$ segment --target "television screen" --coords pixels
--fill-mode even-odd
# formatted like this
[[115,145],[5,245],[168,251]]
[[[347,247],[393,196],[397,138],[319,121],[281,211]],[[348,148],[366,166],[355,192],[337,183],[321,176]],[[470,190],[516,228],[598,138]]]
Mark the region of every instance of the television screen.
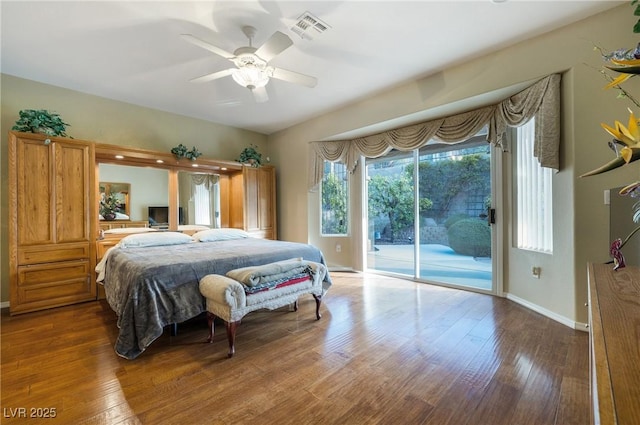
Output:
[[151,226],[168,225],[169,219],[168,211],[168,207],[164,206],[148,206],[148,216],[149,222]]
[[[152,226],[168,226],[169,220],[169,206],[148,206],[148,214],[149,224]],[[182,207],[179,207],[179,224],[184,224],[183,211]]]

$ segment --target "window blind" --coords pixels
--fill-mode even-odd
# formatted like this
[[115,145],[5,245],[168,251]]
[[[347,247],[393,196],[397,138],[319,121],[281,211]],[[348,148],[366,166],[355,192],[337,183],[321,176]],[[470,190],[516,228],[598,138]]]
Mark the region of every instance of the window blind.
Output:
[[516,209],[517,231],[516,239],[518,248],[549,253],[553,252],[552,213],[552,169],[541,167],[533,154],[535,129],[535,118],[517,129],[516,166],[516,192],[517,204]]

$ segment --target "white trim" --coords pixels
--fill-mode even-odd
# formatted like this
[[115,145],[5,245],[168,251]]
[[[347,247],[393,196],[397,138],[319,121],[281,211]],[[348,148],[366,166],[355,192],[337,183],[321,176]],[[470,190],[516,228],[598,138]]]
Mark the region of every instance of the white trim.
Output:
[[420,275],[421,264],[420,263],[420,247],[421,243],[420,238],[420,227],[421,223],[420,214],[420,192],[419,175],[420,149],[413,149],[413,182],[414,190],[413,194],[414,206],[414,248],[413,252],[414,264],[414,278]]
[[495,223],[491,225],[492,272],[492,294],[504,294],[503,268],[505,252],[504,241],[504,235],[507,231],[508,224],[504,218],[504,211],[505,201],[504,194],[506,190],[502,173],[503,167],[502,149],[492,146],[490,150],[490,168],[491,190],[491,208],[495,209]]
[[4,309],[5,308],[9,308],[10,304],[9,301],[4,301],[6,302],[0,302],[0,308]]
[[575,330],[586,332],[588,333],[589,331],[589,325],[586,323],[578,322],[574,322],[575,326],[574,327]]
[[523,306],[531,310],[562,324],[573,329],[588,332],[588,325],[584,323],[574,321],[567,318],[521,298],[507,292],[506,297],[507,299]]
[[357,169],[358,175],[354,172],[350,177],[350,190],[355,191],[351,193],[351,200],[359,200],[359,203],[353,205],[351,209],[355,217],[357,217],[357,225],[353,225],[353,236],[354,240],[353,249],[353,256],[354,260],[352,263],[354,271],[363,271],[367,265],[368,239],[368,192],[367,169],[365,161],[365,157],[361,155],[357,160],[360,165]]
[[330,265],[326,268],[328,268],[329,272],[357,272],[354,268],[350,267],[342,266],[330,266]]

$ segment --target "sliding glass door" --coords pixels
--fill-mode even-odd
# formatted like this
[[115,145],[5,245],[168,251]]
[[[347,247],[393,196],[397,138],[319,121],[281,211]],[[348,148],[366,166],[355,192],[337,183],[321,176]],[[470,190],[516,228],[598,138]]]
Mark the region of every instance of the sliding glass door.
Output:
[[445,144],[428,144],[418,152],[392,152],[388,157],[367,161],[368,239],[367,269],[411,276],[421,280],[448,285],[473,288],[484,291],[492,291],[492,228],[489,224],[491,201],[491,157],[488,146],[483,137],[455,145]]
[[414,250],[415,236],[415,215],[413,165],[413,155],[409,153],[400,153],[394,155],[390,155],[382,160],[368,162],[367,169],[368,234],[368,245],[367,265],[369,269],[414,276],[415,265]]

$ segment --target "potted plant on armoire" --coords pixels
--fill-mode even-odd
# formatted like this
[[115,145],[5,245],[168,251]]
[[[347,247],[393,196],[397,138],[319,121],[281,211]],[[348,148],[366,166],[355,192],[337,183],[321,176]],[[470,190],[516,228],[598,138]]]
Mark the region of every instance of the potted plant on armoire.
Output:
[[14,130],[9,133],[8,159],[9,167],[9,256],[10,314],[17,314],[96,299],[96,286],[93,278],[94,258],[91,254],[94,242],[91,237],[95,207],[94,185],[95,181],[94,145],[88,142],[61,137],[55,137],[50,134],[64,135],[64,126],[34,134],[46,123],[44,118],[39,123],[28,120],[45,116],[41,114],[24,114],[22,110]]

